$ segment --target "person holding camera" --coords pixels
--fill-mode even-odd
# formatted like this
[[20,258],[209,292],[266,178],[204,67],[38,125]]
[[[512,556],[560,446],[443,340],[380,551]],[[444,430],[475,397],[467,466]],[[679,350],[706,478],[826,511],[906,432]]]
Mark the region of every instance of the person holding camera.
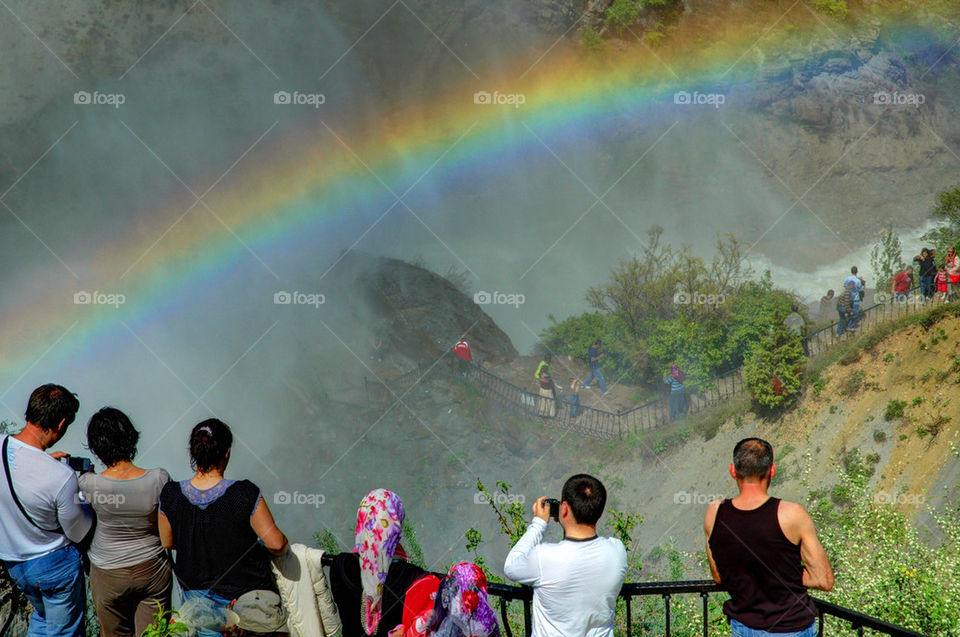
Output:
[[59,462],[58,458],[69,458],[65,453],[46,454],[46,450],[64,437],[79,408],[79,400],[63,386],[48,384],[37,388],[31,394],[25,414],[27,424],[19,434],[4,437],[2,444],[2,461],[6,485],[0,488],[0,557],[4,561],[10,576],[33,606],[28,635],[79,637],[84,636],[85,590],[80,550],[75,545],[85,539],[93,525],[93,514],[89,507],[81,503],[76,473],[70,464]]
[[172,565],[168,554],[161,545],[157,522],[159,495],[171,478],[163,468],[143,469],[134,464],[139,433],[126,415],[118,409],[105,406],[90,419],[87,431],[87,446],[107,467],[100,475],[90,472],[80,475],[79,484],[85,501],[91,505],[97,516],[97,524],[90,548],[90,586],[102,637],[126,637],[141,634],[152,621],[154,613],[171,607]]
[[[606,492],[602,483],[596,478],[586,474],[577,474],[568,479],[563,487],[561,501],[538,498],[532,508],[534,517],[526,532],[508,554],[504,567],[505,576],[519,583],[534,586],[532,637],[559,635],[570,637],[612,637],[616,603],[627,569],[626,551],[620,539],[597,536],[596,526],[605,506]],[[564,532],[564,538],[558,543],[541,543],[550,517],[558,521]]]

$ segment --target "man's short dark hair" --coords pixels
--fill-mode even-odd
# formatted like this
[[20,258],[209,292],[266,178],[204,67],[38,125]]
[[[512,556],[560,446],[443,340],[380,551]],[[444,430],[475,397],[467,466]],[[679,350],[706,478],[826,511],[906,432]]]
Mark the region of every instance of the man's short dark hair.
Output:
[[604,510],[606,499],[606,491],[602,483],[596,478],[587,474],[578,474],[569,478],[565,483],[562,490],[562,501],[566,501],[569,505],[574,518],[577,523],[593,526],[597,523]]
[[132,461],[136,455],[139,433],[125,413],[113,407],[105,407],[92,416],[88,424],[87,435],[87,447],[108,467],[123,461]]
[[69,426],[74,420],[79,407],[79,401],[76,396],[64,387],[56,384],[45,384],[35,389],[31,394],[25,414],[26,421],[36,425],[47,431],[55,431],[61,421],[65,421],[65,426]]
[[232,445],[232,432],[226,424],[216,418],[210,418],[197,424],[192,430],[189,441],[191,466],[196,470],[206,472],[223,466]]
[[597,338],[594,343],[596,345],[600,345],[601,343],[601,339],[599,338]]
[[769,442],[759,438],[751,437],[739,441],[734,448],[733,461],[734,467],[737,477],[741,479],[756,478],[764,478],[768,476],[774,460],[773,449]]
[[858,269],[857,266],[852,266],[851,269],[851,274],[855,275],[858,273]]

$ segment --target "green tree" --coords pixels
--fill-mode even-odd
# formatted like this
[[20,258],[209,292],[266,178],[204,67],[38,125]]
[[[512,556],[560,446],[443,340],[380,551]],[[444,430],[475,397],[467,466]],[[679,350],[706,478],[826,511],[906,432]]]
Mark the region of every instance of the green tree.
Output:
[[931,212],[932,216],[943,220],[941,225],[923,235],[924,240],[932,243],[937,252],[938,260],[942,261],[948,247],[956,247],[960,242],[960,184],[949,189],[939,192]]
[[614,0],[608,8],[606,12],[606,26],[615,30],[618,35],[635,23],[639,15],[640,5],[638,0]]
[[753,345],[743,365],[743,374],[744,382],[758,406],[766,410],[778,410],[793,404],[799,396],[802,370],[805,363],[801,342],[798,336],[789,332],[783,322],[785,314],[776,311],[773,324]]
[[894,232],[891,223],[882,234],[879,240],[874,245],[870,253],[870,261],[877,283],[877,288],[882,291],[888,289],[894,276],[903,270],[906,266],[902,259],[903,248],[900,239]]

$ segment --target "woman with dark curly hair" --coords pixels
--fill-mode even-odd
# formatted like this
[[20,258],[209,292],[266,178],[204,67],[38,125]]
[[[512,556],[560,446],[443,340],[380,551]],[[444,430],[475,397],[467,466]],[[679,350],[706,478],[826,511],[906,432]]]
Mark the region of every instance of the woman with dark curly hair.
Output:
[[127,416],[118,409],[107,407],[97,412],[88,423],[87,446],[107,467],[101,474],[85,473],[79,477],[79,485],[84,498],[96,512],[97,524],[89,551],[91,590],[103,637],[123,637],[140,635],[151,622],[160,605],[169,609],[172,584],[172,566],[168,555],[161,545],[157,521],[159,495],[170,477],[164,468],[144,469],[134,464],[139,434]]

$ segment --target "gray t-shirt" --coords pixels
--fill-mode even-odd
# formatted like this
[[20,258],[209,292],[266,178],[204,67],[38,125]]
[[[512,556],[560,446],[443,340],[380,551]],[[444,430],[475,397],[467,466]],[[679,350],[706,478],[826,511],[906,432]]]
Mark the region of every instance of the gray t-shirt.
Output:
[[97,525],[89,552],[90,561],[100,569],[115,569],[133,566],[154,558],[163,551],[157,524],[157,514],[160,491],[171,478],[165,469],[149,469],[142,477],[123,480],[109,478],[98,474],[88,473],[79,476],[79,485],[84,498],[93,508],[97,516]]

